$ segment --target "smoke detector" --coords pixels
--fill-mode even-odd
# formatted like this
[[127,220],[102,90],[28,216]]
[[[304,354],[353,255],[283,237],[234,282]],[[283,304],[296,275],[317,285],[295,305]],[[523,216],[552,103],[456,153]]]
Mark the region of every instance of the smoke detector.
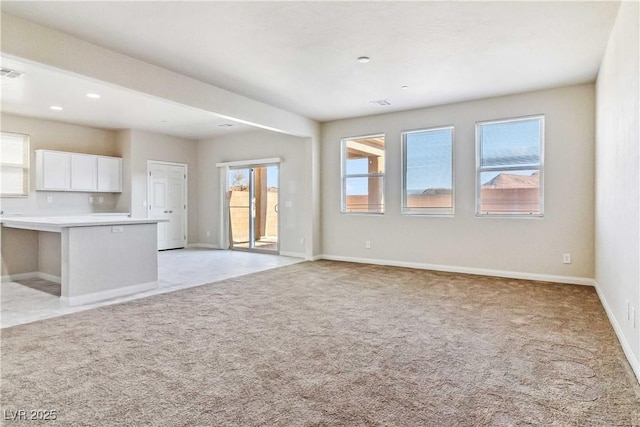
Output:
[[7,68],[2,67],[1,69],[0,67],[0,74],[2,77],[6,77],[14,79],[19,77],[23,75],[24,73],[14,70]]

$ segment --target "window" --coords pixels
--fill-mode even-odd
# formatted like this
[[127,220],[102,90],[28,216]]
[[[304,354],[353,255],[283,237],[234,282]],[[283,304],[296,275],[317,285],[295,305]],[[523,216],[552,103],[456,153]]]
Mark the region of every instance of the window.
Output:
[[4,132],[0,132],[0,196],[27,196],[29,189],[29,139],[28,135]]
[[544,119],[543,115],[525,118],[477,123],[476,128],[477,152],[477,215],[512,215],[543,216],[543,163]]
[[429,214],[452,215],[454,210],[453,183],[453,127],[438,128],[406,132],[402,132],[403,186],[402,212],[406,214]]
[[384,213],[384,205],[385,135],[374,135],[354,138],[342,139],[342,213]]

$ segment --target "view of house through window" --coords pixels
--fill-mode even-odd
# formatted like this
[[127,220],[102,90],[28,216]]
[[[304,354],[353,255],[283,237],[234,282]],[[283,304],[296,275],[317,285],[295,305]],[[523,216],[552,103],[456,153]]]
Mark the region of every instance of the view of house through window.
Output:
[[342,212],[355,213],[384,213],[384,182],[385,160],[385,135],[375,135],[362,137],[342,139]]
[[543,162],[544,116],[477,123],[477,166],[478,200],[477,211],[478,215],[534,215],[541,216],[543,212]]
[[29,135],[4,132],[0,132],[0,195],[5,196],[24,196],[28,195],[29,187]]
[[453,214],[453,127],[446,127],[424,130],[403,132],[402,137],[403,171],[403,199],[402,212],[410,214]]

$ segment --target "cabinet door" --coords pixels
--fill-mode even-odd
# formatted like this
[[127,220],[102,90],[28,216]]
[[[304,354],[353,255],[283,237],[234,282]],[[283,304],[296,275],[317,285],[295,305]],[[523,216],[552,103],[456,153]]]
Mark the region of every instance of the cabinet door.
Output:
[[84,191],[95,191],[97,188],[97,156],[93,155],[71,154],[71,190]]
[[122,164],[122,158],[106,157],[99,156],[98,159],[98,191],[105,192],[122,192],[121,186],[122,176],[121,172]]
[[43,155],[42,174],[42,185],[44,190],[69,190],[70,186],[70,156],[68,153],[56,152],[49,152],[45,151],[41,154]]

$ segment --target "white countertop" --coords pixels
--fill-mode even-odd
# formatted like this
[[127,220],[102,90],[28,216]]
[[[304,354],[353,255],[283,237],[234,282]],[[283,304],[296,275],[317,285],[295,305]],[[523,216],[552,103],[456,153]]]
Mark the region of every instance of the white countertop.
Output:
[[125,214],[117,215],[108,215],[100,214],[90,215],[60,216],[9,216],[0,218],[2,225],[6,227],[32,230],[60,232],[63,228],[97,226],[121,225],[144,224],[163,222],[168,222],[168,219],[152,218],[131,218]]

